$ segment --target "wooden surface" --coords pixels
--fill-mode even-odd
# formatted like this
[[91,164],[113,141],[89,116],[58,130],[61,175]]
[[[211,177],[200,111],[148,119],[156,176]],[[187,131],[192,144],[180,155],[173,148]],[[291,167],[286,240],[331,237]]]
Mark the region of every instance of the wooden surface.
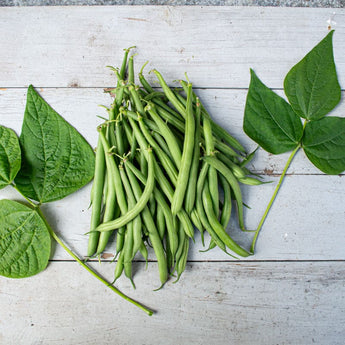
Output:
[[[136,290],[123,278],[117,284],[120,289],[157,311],[156,315],[150,318],[113,294],[71,260],[60,247],[55,248],[48,268],[37,276],[21,280],[0,279],[0,344],[266,344],[343,344],[345,333],[345,280],[344,276],[345,246],[345,176],[326,176],[313,167],[300,152],[296,157],[259,238],[256,255],[247,260],[234,261],[217,249],[207,253],[199,253],[202,246],[198,237],[190,252],[188,268],[178,284],[169,283],[160,291],[153,291],[158,285],[156,262],[150,262],[146,272],[143,263],[138,262],[135,276]],[[45,99],[95,146],[97,138],[96,127],[102,111],[98,104],[108,105],[111,101],[102,88],[114,85],[114,78],[104,66],[121,64],[122,48],[137,44],[137,67],[150,60],[147,72],[154,67],[161,71],[168,81],[181,78],[186,70],[197,92],[215,120],[226,128],[250,150],[256,146],[242,132],[243,111],[249,79],[249,68],[253,67],[263,81],[282,95],[283,79],[288,70],[326,34],[329,18],[335,31],[334,39],[336,63],[342,90],[345,84],[345,9],[317,9],[214,7],[146,7],[0,8],[0,123],[14,129],[19,133],[23,116],[27,86],[32,83]],[[90,213],[88,209],[90,185],[63,200],[44,206],[43,210],[53,227],[80,256],[85,256]],[[286,161],[288,155],[272,156],[260,150],[251,167],[273,183],[258,187],[243,186],[244,201],[252,208],[245,213],[247,228],[255,228],[264,210]],[[112,279],[114,266],[110,261],[113,248],[109,246],[107,260],[91,264],[108,279]],[[0,198],[20,198],[15,192],[7,188],[0,192]],[[343,100],[332,114],[343,116],[345,104]],[[240,232],[235,230],[235,237],[247,244]]]

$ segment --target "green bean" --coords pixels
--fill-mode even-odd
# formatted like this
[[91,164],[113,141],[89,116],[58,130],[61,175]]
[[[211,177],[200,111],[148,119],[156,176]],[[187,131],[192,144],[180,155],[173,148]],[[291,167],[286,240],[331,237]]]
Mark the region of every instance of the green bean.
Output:
[[[170,250],[166,250],[166,256],[168,272],[171,273],[172,270],[174,266],[174,256],[172,254]],[[169,237],[166,237],[166,248],[170,248]]]
[[[156,222],[159,235],[161,239],[162,241],[163,239],[165,234],[166,226],[165,222],[165,218],[163,210],[159,204],[157,204],[156,213]],[[152,215],[152,212],[151,213]]]
[[258,150],[259,146],[255,149],[255,150],[246,156],[239,165],[240,167],[244,167],[246,165],[250,162],[251,162],[254,157],[257,150]]
[[[152,100],[156,105],[168,112],[174,116],[178,118],[180,117],[180,114],[179,114],[169,107],[161,98],[153,97]],[[144,64],[139,74],[139,79],[144,88],[148,93],[149,94],[154,94],[155,92],[154,90],[146,80],[142,73],[144,68],[148,62]],[[164,92],[163,95],[165,96]]]
[[237,179],[245,178],[246,176],[246,174],[242,168],[238,165],[233,162],[232,161],[232,160],[225,155],[221,153],[219,153],[218,155],[217,153],[217,158],[219,158],[232,172]]
[[122,80],[121,79],[118,83],[118,85],[115,92],[115,102],[117,109],[118,110],[121,105],[123,101],[125,88],[125,82]]
[[124,257],[123,261],[125,277],[126,276],[131,282],[134,289],[136,287],[132,278],[132,262],[133,256],[132,258],[133,248],[133,223],[132,221],[126,224],[126,228],[124,244],[122,252],[124,253]]
[[245,229],[243,217],[243,204],[241,190],[239,185],[236,179],[229,168],[227,168],[225,164],[216,158],[210,156],[206,156],[202,158],[209,164],[219,171],[227,180],[232,189],[236,202],[238,211],[238,215],[240,228],[244,231],[246,231]]
[[223,205],[221,213],[220,222],[224,229],[226,229],[230,220],[231,216],[232,205],[231,190],[230,186],[225,177],[220,174],[220,176],[219,174],[221,184],[223,189],[224,197]]
[[154,215],[156,211],[156,201],[153,194],[151,194],[148,202],[148,206],[151,214]]
[[114,279],[113,283],[121,276],[124,268],[124,253],[125,252],[121,251],[116,264],[115,268]]
[[146,91],[150,94],[152,94],[154,91],[150,84],[148,83],[143,75],[143,71],[145,67],[148,63],[150,61],[146,61],[142,67],[139,73],[139,80]]
[[[173,92],[174,92],[174,94],[181,104],[186,107],[186,98],[184,97],[178,92],[182,91],[180,90],[175,89]],[[188,85],[186,88],[186,96],[188,92]],[[193,97],[193,101],[194,101],[194,97],[192,96]],[[193,93],[194,95],[194,92]]]
[[145,117],[145,113],[144,108],[140,99],[137,91],[135,86],[134,85],[130,85],[129,88],[128,88],[133,99],[135,108],[136,110],[140,115]]
[[[182,223],[180,223],[180,225],[178,229],[178,241],[179,245],[176,254],[176,262],[178,262],[183,254],[184,247],[184,243],[186,236],[185,231],[184,231]],[[176,270],[176,267],[175,268]]]
[[137,112],[132,111],[124,108],[122,108],[121,111],[123,114],[136,121],[138,121],[139,118],[142,118],[145,123],[149,129],[160,133],[160,131],[158,127],[155,122],[147,118],[145,114],[143,118],[143,116]]
[[185,208],[188,213],[190,213],[194,207],[195,200],[196,194],[196,190],[197,176],[199,167],[200,151],[200,109],[201,111],[199,99],[197,99],[196,107],[195,122],[195,139],[194,144],[192,161],[189,176],[185,199]]
[[127,211],[127,203],[123,189],[122,185],[119,171],[114,159],[113,158],[110,154],[110,147],[108,142],[102,130],[99,133],[100,137],[105,153],[105,157],[107,169],[110,175],[111,175],[115,182],[116,196],[117,201],[121,211],[124,215]]
[[210,241],[208,248],[204,250],[200,250],[200,252],[207,252],[213,249],[217,246],[214,240],[211,238]]
[[150,134],[141,117],[139,117],[138,120],[140,128],[145,137],[148,142],[153,148],[155,150],[155,154],[157,155],[161,162],[164,168],[173,184],[176,184],[177,179],[177,175],[178,175],[175,167],[173,163],[167,154],[163,151]]
[[187,115],[185,107],[184,107],[176,97],[174,93],[169,87],[166,83],[162,76],[157,70],[153,70],[153,71],[157,77],[160,84],[164,92],[168,99],[171,103],[181,115],[182,115],[185,119]]
[[132,148],[136,149],[135,148],[136,143],[134,143],[135,139],[135,136],[133,139],[133,132],[130,125],[129,124],[126,119],[123,119],[122,122],[123,126],[125,131],[126,139],[128,143],[131,148],[131,152],[132,152]]
[[268,182],[264,182],[252,177],[250,177],[246,176],[248,177],[239,178],[239,182],[243,184],[250,185],[260,185],[266,183],[270,183]]
[[[213,202],[213,206],[215,214],[218,215],[219,213],[219,202],[218,181],[217,172],[214,167],[210,166],[208,173],[208,182],[210,190],[211,197]],[[214,155],[214,140],[212,132],[211,124],[210,120],[207,116],[203,116],[203,129],[205,141],[205,147],[207,155]]]
[[209,222],[205,213],[204,206],[203,208],[202,195],[204,186],[208,173],[209,166],[208,164],[204,162],[200,172],[197,184],[196,208],[197,211],[201,222],[203,226],[220,249],[227,253],[225,245],[218,236],[211,226]]
[[185,269],[187,261],[189,249],[189,239],[187,238],[186,237],[183,243],[183,250],[182,254],[176,264],[176,270],[178,275],[176,280],[173,282],[175,283],[179,280],[181,276]]
[[182,154],[181,165],[178,176],[177,180],[176,187],[173,198],[171,204],[171,209],[174,216],[181,208],[184,200],[188,182],[189,174],[193,156],[193,152],[195,136],[195,121],[193,112],[192,101],[192,84],[188,84],[187,104],[186,113],[185,137]]
[[[157,162],[155,160],[154,164],[155,172],[156,179],[161,188],[163,192],[168,198],[171,203],[174,193],[174,192],[170,184],[167,180],[165,176]],[[193,226],[191,222],[187,213],[182,209],[177,215],[183,224],[186,234],[193,239],[194,235],[194,231]],[[129,118],[133,131],[135,134],[140,147],[144,149],[148,144],[145,138],[139,129],[137,125],[133,119]],[[146,150],[142,151],[147,154]]]
[[147,141],[143,135],[142,134],[138,126],[135,121],[130,117],[128,117],[129,122],[132,128],[134,136],[135,136],[136,140],[138,143],[142,153],[143,153],[146,159],[147,161],[148,159],[148,155],[147,148],[149,145]]
[[135,48],[135,46],[131,47],[130,47],[126,49],[124,49],[125,53],[124,52],[124,57],[122,63],[122,65],[120,71],[120,76],[122,80],[125,78],[126,68],[127,64],[127,60],[129,52],[132,48]]
[[[183,119],[182,121],[180,116],[179,118],[177,113],[176,112],[177,115],[175,115],[170,112],[164,107],[163,107],[159,104],[153,100],[153,102],[156,106],[158,114],[166,121],[172,125],[182,133],[184,133],[184,127],[185,127],[184,123]],[[167,107],[170,109],[168,105]]]
[[[94,180],[91,192],[91,205],[92,203],[91,218],[90,229],[93,230],[100,224],[101,220],[102,199],[105,175],[105,157],[103,147],[99,136],[98,143],[96,153],[95,163],[95,167]],[[94,232],[89,235],[88,245],[87,256],[91,257],[95,253],[97,249],[99,237],[99,232]]]
[[[177,231],[176,230],[176,226],[169,206],[160,190],[155,187],[153,193],[159,206],[161,207],[164,213],[167,229],[169,239],[170,243],[170,249],[174,258],[178,245],[178,240],[176,236]],[[145,186],[147,182],[146,178],[130,161],[125,161],[125,168],[130,170]]]
[[168,146],[162,136],[158,132],[152,131],[151,135],[155,140],[159,146],[166,154],[170,159],[174,159],[173,158],[170,151]]
[[118,107],[114,104],[113,104],[108,112],[109,116],[109,123],[107,124],[106,131],[106,137],[111,147],[115,146],[116,145],[115,128],[114,120],[116,116],[117,108]]
[[[105,204],[105,209],[104,214],[103,221],[108,221],[118,217],[120,214],[120,209],[116,202],[116,197],[115,190],[114,186],[111,186],[111,187],[113,191],[108,191],[107,196]],[[104,250],[112,234],[112,232],[107,232],[105,233],[100,233],[97,250],[96,254],[98,255],[102,253]],[[108,173],[108,178],[106,179],[111,180],[111,178]]]
[[199,215],[195,208],[194,207],[190,214],[191,219],[194,225],[200,232],[203,236],[203,226],[199,217]]
[[[170,129],[157,113],[155,107],[152,102],[149,102],[145,109],[150,115],[159,128],[161,133],[163,136],[168,146],[177,168],[180,168],[181,164],[182,155],[178,144],[175,137]],[[194,120],[193,118],[193,122],[194,124]]]
[[133,54],[128,60],[128,79],[129,83],[130,83],[134,84],[135,80],[134,73],[134,67]]
[[145,260],[146,264],[146,269],[148,265],[148,251],[146,247],[144,242],[142,240],[139,250],[141,254]]
[[212,128],[215,134],[221,139],[228,143],[228,145],[229,145],[240,152],[244,153],[246,152],[242,145],[234,138],[223,128],[211,120],[212,126]]
[[140,163],[140,167],[142,172],[146,177],[148,173],[148,165],[145,155],[142,150],[140,150],[140,156],[139,154]]
[[206,214],[211,226],[218,236],[229,249],[231,249],[235,253],[243,257],[247,257],[252,254],[237,244],[226,232],[222,226],[219,222],[215,213],[214,213],[212,200],[211,197],[207,181],[206,181],[204,186],[202,198],[203,198],[203,203]]
[[237,157],[239,156],[233,149],[224,143],[217,139],[215,139],[214,144],[215,148],[223,153],[228,156]]
[[[201,103],[201,107],[203,116],[207,116],[210,119],[213,132],[217,136],[221,139],[225,141],[232,147],[239,151],[244,153],[246,152],[242,145],[224,129],[213,121],[203,105]],[[185,92],[187,91],[187,83],[186,81],[180,80],[180,84],[181,84]],[[194,98],[196,102],[196,96],[194,93]]]
[[123,126],[122,121],[116,121],[115,126],[116,133],[116,137],[117,153],[121,156],[123,156],[125,152],[124,137]]
[[144,97],[145,102],[146,101],[150,101],[154,99],[155,98],[159,98],[163,99],[161,100],[166,99],[166,98],[164,93],[159,91],[154,91],[150,93]]
[[[239,156],[239,154],[237,153],[230,147],[217,138],[213,138],[215,148],[223,152],[227,155],[229,155],[235,157]],[[174,120],[170,118],[165,116],[164,112],[162,112],[161,116],[166,119],[169,123],[173,124],[176,128],[183,132],[184,129],[184,124],[178,121],[179,120]],[[180,95],[180,97],[181,103],[186,104],[186,100]],[[204,112],[202,113],[203,117],[209,118],[209,115]],[[209,119],[211,127],[214,124],[211,119],[210,121]],[[201,138],[201,142],[204,143],[205,138]],[[202,131],[202,137],[204,133]],[[201,103],[201,107],[203,107],[202,105]],[[159,112],[160,114],[160,109]]]
[[[142,212],[142,217],[148,231],[149,237],[157,258],[158,265],[160,276],[161,283],[164,284],[167,279],[167,264],[162,243],[158,232],[156,226],[154,222],[151,214],[146,204]],[[130,169],[127,170],[131,183],[135,197],[138,204],[145,192],[147,186],[150,182],[149,180],[151,167],[152,163],[152,157],[150,153],[149,157],[151,157],[149,160],[149,175],[147,179],[145,188],[144,192],[142,192],[138,182],[136,180],[133,175],[130,174]],[[126,169],[128,164],[125,160],[125,167]]]
[[[133,219],[132,223],[132,227],[131,231],[133,232],[133,243],[132,248],[127,250],[130,251],[131,249],[131,260],[132,260],[139,249],[141,245],[142,237],[141,238],[142,230],[142,224],[140,214],[139,214]],[[128,201],[128,207],[129,209],[134,207],[136,203],[136,199],[133,193],[132,187],[127,175],[123,167],[123,165],[121,165],[119,171],[120,169],[120,174],[123,185],[125,189]],[[129,252],[126,257],[129,258]]]
[[121,251],[122,251],[124,243],[125,230],[125,226],[118,229],[118,231],[116,233],[116,256],[118,256]]
[[[157,177],[157,180],[162,190],[165,194],[170,202],[171,202],[173,198],[174,192],[172,188],[157,163],[155,163],[155,173]],[[188,237],[194,238],[194,229],[190,219],[188,215],[184,209],[180,209],[177,215],[183,226],[186,233]]]
[[110,231],[121,227],[125,225],[132,220],[143,210],[147,203],[153,190],[155,184],[154,161],[152,150],[151,148],[147,148],[148,156],[148,174],[147,183],[144,191],[141,197],[138,201],[136,205],[132,208],[125,214],[118,218],[112,221],[100,225],[95,229],[98,231]]

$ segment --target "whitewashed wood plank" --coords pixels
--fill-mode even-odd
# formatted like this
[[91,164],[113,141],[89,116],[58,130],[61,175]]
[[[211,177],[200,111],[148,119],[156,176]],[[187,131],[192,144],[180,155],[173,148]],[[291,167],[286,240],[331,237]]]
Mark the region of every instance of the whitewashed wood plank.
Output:
[[0,8],[0,79],[2,87],[24,86],[33,83],[38,86],[62,87],[75,86],[89,87],[110,85],[113,81],[112,75],[104,70],[106,65],[120,65],[122,58],[122,49],[137,44],[138,66],[150,59],[150,68],[154,67],[162,71],[168,80],[180,78],[187,72],[196,85],[204,87],[247,87],[249,80],[249,68],[251,67],[261,74],[265,73],[265,80],[271,87],[282,88],[282,79],[290,68],[324,37],[327,32],[330,18],[336,31],[334,39],[336,60],[341,83],[344,87],[345,64],[342,58],[345,54],[345,9],[235,7],[173,7],[159,6],[79,7],[64,7]]
[[[39,92],[51,105],[57,111],[83,134],[93,147],[97,145],[97,137],[96,126],[102,121],[96,115],[106,116],[106,112],[97,105],[101,104],[109,106],[111,102],[110,96],[103,93],[103,88],[37,88]],[[245,135],[242,128],[244,108],[247,90],[229,90],[197,89],[196,91],[216,122],[220,124],[242,143],[249,152],[255,149],[257,145]],[[0,90],[0,124],[13,128],[19,135],[25,107],[26,97],[26,89],[9,88]],[[249,168],[259,173],[280,174],[285,166],[289,153],[276,156],[267,153],[260,149]],[[320,174],[321,172],[313,166],[302,152],[295,157],[289,173],[298,174]],[[344,92],[341,102],[330,115],[339,116],[345,116]],[[283,96],[283,92],[278,90],[279,94]]]
[[[289,176],[269,217],[259,241],[257,251],[254,260],[270,259],[274,260],[303,259],[344,259],[344,243],[343,228],[345,223],[344,206],[345,185],[341,176],[330,177],[322,175],[308,176],[298,176],[297,174],[313,174],[318,171],[311,169],[302,154],[293,163],[290,171],[295,175]],[[97,135],[95,128],[99,122],[95,114],[102,114],[102,110],[96,104],[109,104],[109,96],[103,93],[102,89],[39,89],[44,98],[88,139],[92,145],[96,145]],[[84,235],[88,230],[90,213],[88,209],[89,201],[89,187],[59,202],[49,205],[47,211],[54,226],[71,246],[81,255],[85,255],[87,239]],[[221,90],[214,99],[213,90],[198,90],[207,107],[214,109],[215,118],[226,127],[250,146],[249,140],[244,138],[241,128],[241,112],[245,97],[245,90]],[[11,127],[20,132],[25,104],[26,89],[8,89],[0,91],[0,102],[1,124]],[[260,218],[278,180],[277,176],[265,176],[275,183],[258,187],[243,186],[245,202],[251,206],[252,210],[246,212],[247,226],[252,229],[258,224]],[[280,172],[285,163],[284,158],[261,154],[253,165],[269,173]],[[197,251],[201,248],[200,239],[197,239],[197,247],[193,246],[190,256],[191,260],[222,260],[229,259],[220,251],[201,254]],[[53,259],[68,259],[67,255],[58,247]],[[19,197],[16,193],[8,189],[1,191],[1,197]],[[338,107],[334,114],[341,115],[341,107]]]
[[[196,263],[188,266],[185,274],[177,284],[168,283],[161,291],[152,291],[157,285],[156,265],[150,264],[147,271],[140,269],[135,277],[137,288],[134,292],[127,280],[121,278],[117,287],[158,312],[151,318],[115,295],[74,263],[52,263],[46,271],[32,278],[21,280],[1,279],[0,296],[0,343],[9,345],[64,344],[74,345],[113,344],[134,345],[139,344],[166,345],[185,344],[235,344],[248,345],[299,344],[342,345],[345,334],[344,262],[319,262],[267,263]],[[109,264],[95,265],[110,280],[113,273]]]
[[[287,176],[274,205],[265,223],[258,241],[255,255],[248,260],[345,260],[344,248],[345,244],[344,228],[345,222],[345,212],[344,199],[345,191],[344,176],[304,175],[292,175]],[[87,243],[87,237],[85,233],[89,231],[90,212],[88,208],[89,202],[90,185],[63,200],[44,205],[42,208],[52,226],[73,249],[81,256],[86,255]],[[244,202],[250,206],[250,210],[245,209],[245,222],[248,229],[255,229],[261,217],[272,194],[278,180],[277,176],[269,178],[274,183],[256,187],[242,186]],[[191,245],[189,260],[230,260],[232,259],[217,248],[207,253],[200,253],[199,250],[203,250],[200,237],[196,236],[196,243]],[[250,247],[251,235],[240,231],[234,217],[228,232],[241,244],[248,248]],[[1,190],[0,198],[20,199],[17,193],[9,187]],[[70,258],[58,245],[53,253],[52,260],[69,260]],[[106,258],[111,260],[115,250],[112,242],[106,250]],[[208,239],[206,235],[206,245],[208,245]],[[153,252],[151,258],[155,259]]]

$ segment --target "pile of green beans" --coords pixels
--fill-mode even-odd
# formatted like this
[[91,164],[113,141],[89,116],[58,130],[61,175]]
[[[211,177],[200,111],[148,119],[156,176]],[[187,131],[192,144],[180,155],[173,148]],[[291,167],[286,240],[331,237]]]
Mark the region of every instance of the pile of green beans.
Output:
[[143,66],[139,74],[140,86],[135,85],[133,56],[128,57],[130,48],[125,50],[124,58],[120,69],[112,68],[118,78],[116,87],[106,90],[114,97],[114,101],[107,110],[109,117],[98,127],[99,137],[96,153],[95,175],[91,195],[92,210],[88,249],[88,257],[100,255],[104,250],[113,232],[116,238],[116,254],[115,281],[124,273],[132,282],[132,261],[139,251],[147,263],[148,257],[148,247],[152,247],[157,259],[160,281],[163,286],[170,275],[177,275],[177,281],[185,269],[190,243],[196,229],[201,232],[203,244],[205,230],[210,236],[209,250],[217,246],[229,255],[246,257],[252,254],[233,240],[227,230],[232,213],[232,205],[236,204],[239,227],[245,232],[243,217],[243,204],[240,183],[255,185],[262,183],[258,179],[250,177],[251,173],[245,166],[253,157],[254,153],[247,155],[242,145],[220,126],[213,122],[210,116],[194,92],[190,82],[181,80],[179,89],[170,88],[157,70],[151,71],[156,75],[161,89],[154,89],[143,76]]

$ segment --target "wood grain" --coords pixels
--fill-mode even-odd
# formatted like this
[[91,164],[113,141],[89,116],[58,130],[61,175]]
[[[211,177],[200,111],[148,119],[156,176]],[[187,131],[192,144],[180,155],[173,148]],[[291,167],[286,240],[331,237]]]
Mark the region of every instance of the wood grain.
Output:
[[[292,175],[287,177],[272,209],[264,225],[257,244],[256,254],[248,259],[253,260],[345,260],[344,250],[345,244],[344,228],[345,210],[344,205],[345,185],[343,176],[307,175]],[[52,226],[77,253],[82,256],[86,255],[87,241],[86,234],[89,230],[90,213],[89,206],[90,185],[64,199],[44,205],[42,209]],[[273,183],[255,187],[247,186],[242,187],[244,202],[252,208],[245,210],[245,223],[248,229],[255,229],[272,194],[278,178],[272,176],[268,178]],[[217,248],[207,253],[200,253],[199,250],[203,250],[200,237],[196,234],[196,243],[191,245],[189,260],[230,260],[232,259]],[[239,230],[234,213],[228,232],[242,244],[249,249],[252,236]],[[10,186],[1,191],[0,198],[21,199],[17,193]],[[52,259],[57,260],[70,260],[69,256],[58,246],[53,254]],[[106,250],[108,260],[111,260],[114,253],[114,243],[112,242]],[[206,235],[206,245],[208,245],[208,239]],[[139,255],[138,260],[143,260]]]
[[249,85],[249,68],[253,68],[260,74],[265,75],[265,80],[270,87],[281,88],[283,79],[289,69],[327,34],[329,18],[333,20],[332,28],[337,29],[334,38],[336,60],[341,83],[344,87],[345,64],[342,58],[345,54],[345,9],[339,9],[296,8],[230,7],[179,7],[159,6],[77,7],[65,7],[1,8],[0,16],[0,87],[26,86],[31,83],[37,86],[61,87],[72,86],[86,87],[107,86],[113,84],[113,76],[103,68],[107,65],[119,65],[122,58],[122,49],[137,45],[138,64],[142,65],[146,60],[150,60],[150,64],[146,69],[157,68],[171,81],[187,73],[197,86],[204,87],[243,88]]
[[[177,285],[169,281],[163,289],[153,292],[159,285],[157,262],[149,262],[146,272],[139,256],[134,264],[136,291],[132,289],[129,281],[122,277],[116,284],[122,291],[157,311],[156,315],[150,318],[115,295],[71,260],[59,246],[54,246],[48,269],[36,276],[20,280],[0,279],[0,343],[13,345],[90,344],[186,344],[297,345],[321,344],[343,345],[345,336],[344,263],[345,188],[344,175],[326,176],[312,166],[301,152],[295,158],[260,235],[255,256],[243,261],[235,261],[217,249],[202,254],[200,235],[191,246],[186,271]],[[45,99],[95,147],[97,140],[96,126],[101,121],[95,116],[104,114],[99,104],[110,105],[109,96],[103,93],[103,88],[114,85],[114,77],[105,65],[120,65],[124,48],[137,44],[136,71],[147,60],[151,60],[146,72],[154,67],[160,70],[169,82],[182,77],[186,71],[200,97],[214,119],[244,144],[249,152],[257,147],[242,131],[243,112],[249,80],[249,68],[254,68],[263,82],[283,96],[283,79],[290,68],[327,34],[329,22],[335,31],[334,50],[339,78],[343,91],[345,83],[345,9],[306,9],[296,8],[128,6],[0,8],[0,124],[13,128],[19,135],[24,112],[27,86],[32,83]],[[82,257],[86,252],[90,216],[89,199],[91,184],[61,201],[45,205],[41,208],[52,226],[68,245]],[[242,186],[244,200],[252,209],[245,209],[245,221],[249,230],[256,227],[287,159],[287,155],[272,156],[260,149],[250,168],[272,183],[256,187]],[[111,282],[115,265],[110,262],[114,255],[113,241],[107,248],[101,264],[90,262],[92,266]],[[228,230],[243,246],[249,246],[250,236],[239,231],[234,220]],[[21,199],[13,189],[1,189],[0,198]],[[344,116],[344,100],[330,115]],[[156,85],[153,76],[149,74],[148,79]]]
[[[147,272],[140,263],[135,279],[138,288],[134,291],[127,280],[121,278],[117,285],[121,290],[157,311],[154,316],[150,317],[121,299],[88,275],[74,263],[61,263],[53,262],[43,274],[20,281],[2,279],[0,290],[0,343],[9,345],[62,344],[76,345],[113,344],[137,345],[142,344],[160,345],[191,344],[199,345],[218,344],[264,345],[283,344],[323,344],[342,345],[345,334],[344,280],[345,272],[343,263],[334,262],[250,263],[210,263],[206,262],[189,264],[186,271],[177,285],[169,281],[161,291],[151,291],[159,285],[155,264],[149,264]],[[94,265],[103,275],[111,279],[114,270],[108,263]]]
[[[70,123],[78,129],[95,148],[97,144],[97,136],[96,127],[103,121],[96,116],[107,116],[105,110],[99,107],[100,104],[109,106],[112,101],[109,95],[104,93],[102,88],[36,88],[39,93],[47,100],[50,105]],[[197,93],[214,120],[226,129],[244,145],[249,153],[257,147],[256,143],[249,139],[243,131],[242,126],[247,89],[196,89]],[[26,99],[26,88],[7,88],[0,91],[0,108],[1,124],[12,128],[20,134]],[[280,174],[285,166],[289,153],[274,156],[260,149],[250,167],[253,171],[263,174]],[[302,152],[295,157],[289,173],[294,174],[323,174],[313,166]],[[344,108],[345,102],[343,97],[342,102],[329,114],[333,116],[345,116]],[[275,90],[282,96],[283,92],[279,90]]]

